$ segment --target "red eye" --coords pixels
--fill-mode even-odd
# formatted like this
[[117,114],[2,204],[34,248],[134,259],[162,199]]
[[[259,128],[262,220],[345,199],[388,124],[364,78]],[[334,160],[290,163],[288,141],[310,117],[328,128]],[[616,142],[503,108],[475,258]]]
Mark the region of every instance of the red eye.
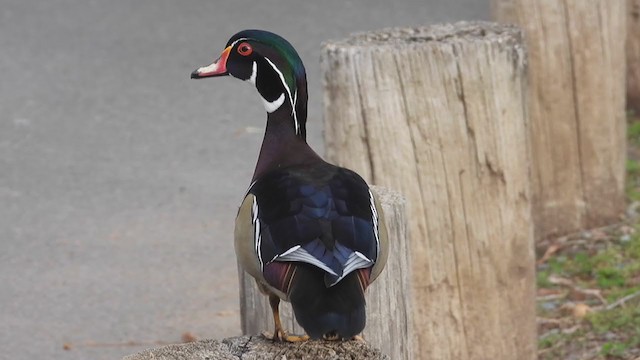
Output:
[[250,44],[246,42],[243,42],[245,43],[241,43],[238,47],[237,50],[239,54],[245,56],[249,56],[253,51],[253,50]]

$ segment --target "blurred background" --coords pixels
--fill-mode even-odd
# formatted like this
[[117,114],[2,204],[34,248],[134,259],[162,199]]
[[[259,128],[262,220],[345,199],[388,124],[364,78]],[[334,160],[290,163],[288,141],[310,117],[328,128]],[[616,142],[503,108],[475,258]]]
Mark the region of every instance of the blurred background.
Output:
[[262,137],[265,117],[263,106],[252,86],[230,78],[195,82],[188,79],[191,71],[215,60],[231,35],[244,28],[260,28],[276,32],[289,40],[299,52],[307,68],[310,97],[308,127],[310,145],[323,154],[319,57],[321,41],[344,37],[350,33],[392,26],[409,26],[468,19],[489,20],[489,0],[420,0],[394,1],[372,0],[316,1],[276,0],[257,1],[151,0],[0,0],[0,309],[0,359],[115,359],[162,342],[179,342],[186,332],[198,338],[218,338],[240,335],[235,257],[232,244],[233,220],[252,173]]

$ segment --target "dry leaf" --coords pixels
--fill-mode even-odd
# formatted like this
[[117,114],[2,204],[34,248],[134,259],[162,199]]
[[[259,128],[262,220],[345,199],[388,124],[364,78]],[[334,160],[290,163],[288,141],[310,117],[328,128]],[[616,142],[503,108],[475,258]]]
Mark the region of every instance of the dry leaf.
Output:
[[549,282],[555,285],[559,285],[573,287],[573,281],[567,278],[564,278],[554,274],[553,274],[548,277]]
[[583,301],[587,299],[587,294],[576,287],[572,287],[569,293],[569,294],[568,298],[573,301]]
[[549,246],[546,250],[543,256],[537,262],[538,265],[545,263],[547,260],[562,248],[562,246],[556,243],[554,243]]
[[539,288],[535,291],[537,291],[537,295],[538,297],[542,297],[551,295],[555,295],[563,293],[563,290],[551,288]]
[[572,312],[574,317],[580,319],[584,318],[587,314],[593,311],[589,306],[583,303],[578,303],[573,307],[573,311]]
[[223,310],[215,313],[216,316],[218,316],[222,317],[236,315],[237,313],[237,311],[231,310]]
[[183,343],[188,343],[197,341],[197,337],[192,333],[187,331],[182,334],[181,339]]
[[621,233],[626,235],[633,234],[636,232],[635,228],[632,227],[627,225],[624,225],[620,227],[619,230]]
[[597,298],[602,304],[606,305],[607,303],[606,299],[602,296],[602,293],[600,289],[583,289],[576,287],[571,290],[576,293],[581,293],[585,295],[587,297],[589,296]]
[[568,328],[560,330],[564,334],[572,334],[574,333],[581,328],[581,325],[578,324]]

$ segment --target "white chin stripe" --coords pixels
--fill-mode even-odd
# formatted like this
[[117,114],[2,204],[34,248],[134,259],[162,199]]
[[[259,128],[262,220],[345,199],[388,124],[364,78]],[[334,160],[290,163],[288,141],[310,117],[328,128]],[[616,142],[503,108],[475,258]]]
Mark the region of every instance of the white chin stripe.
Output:
[[256,85],[257,69],[257,64],[254,60],[252,67],[252,73],[249,79],[246,80],[254,85]]
[[[275,101],[271,102],[268,101],[261,96],[265,108],[268,113],[271,113],[277,110],[284,102],[286,96],[283,92]],[[250,77],[246,80],[255,86],[256,85],[257,71],[257,63],[254,61],[252,65],[252,72]]]
[[272,102],[267,101],[266,99],[262,98],[264,105],[265,108],[268,113],[271,113],[277,110],[284,102],[285,98],[285,94],[283,92],[278,99],[277,99]]

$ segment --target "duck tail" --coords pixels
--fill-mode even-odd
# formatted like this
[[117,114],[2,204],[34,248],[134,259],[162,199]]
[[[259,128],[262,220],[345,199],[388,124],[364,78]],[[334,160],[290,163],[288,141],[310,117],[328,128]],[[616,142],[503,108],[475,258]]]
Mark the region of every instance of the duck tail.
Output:
[[366,323],[366,317],[364,291],[367,284],[369,268],[353,271],[333,286],[327,287],[325,279],[326,272],[310,264],[299,263],[296,267],[296,272],[291,284],[290,299],[295,316],[298,322],[312,339],[326,338],[331,340],[342,339],[350,339],[362,332]]

